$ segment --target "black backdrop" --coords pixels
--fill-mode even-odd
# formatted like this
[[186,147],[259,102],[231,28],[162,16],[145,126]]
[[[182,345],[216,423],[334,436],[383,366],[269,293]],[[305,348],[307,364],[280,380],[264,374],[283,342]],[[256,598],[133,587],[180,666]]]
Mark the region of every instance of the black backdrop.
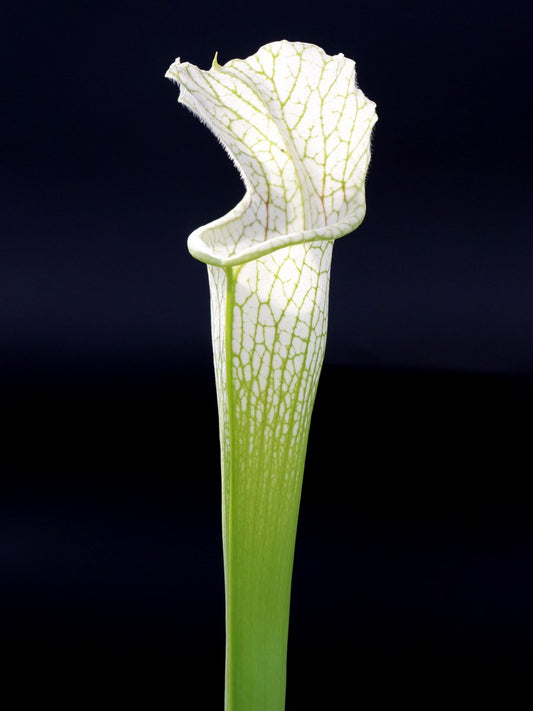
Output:
[[367,191],[368,214],[361,228],[335,245],[328,350],[313,421],[296,556],[289,661],[288,709],[339,706],[379,707],[385,696],[423,709],[446,694],[457,696],[465,679],[475,699],[512,673],[515,684],[533,658],[533,506],[529,497],[533,322],[530,168],[532,5],[525,0],[496,3],[362,0],[348,3],[93,2],[2,2],[3,104],[2,111],[0,309],[2,414],[0,525],[0,647],[10,661],[4,682],[19,678],[18,692],[76,707],[90,693],[125,707],[149,692],[151,708],[185,706],[183,698],[194,695],[194,708],[223,708],[223,587],[220,543],[217,420],[210,352],[206,268],[187,254],[185,240],[192,229],[226,212],[242,195],[239,176],[214,139],[177,101],[177,88],[162,77],[175,55],[207,69],[216,49],[221,62],[250,55],[266,42],[282,38],[309,41],[356,59],[360,86],[379,105]]

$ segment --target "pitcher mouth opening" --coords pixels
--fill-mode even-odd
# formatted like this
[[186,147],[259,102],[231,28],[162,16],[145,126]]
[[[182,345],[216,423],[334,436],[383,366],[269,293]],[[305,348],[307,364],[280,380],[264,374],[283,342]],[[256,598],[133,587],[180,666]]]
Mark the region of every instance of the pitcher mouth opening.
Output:
[[217,245],[211,246],[206,243],[205,236],[206,231],[217,227],[225,218],[221,218],[197,229],[189,236],[187,244],[190,254],[197,259],[212,266],[225,267],[237,266],[269,254],[283,248],[298,244],[303,244],[315,241],[322,241],[335,240],[352,232],[361,224],[365,215],[366,209],[363,198],[363,203],[358,213],[338,223],[313,230],[292,233],[271,237],[263,242],[250,244],[244,248],[228,253],[228,245],[221,240],[219,244],[221,248],[217,249]]

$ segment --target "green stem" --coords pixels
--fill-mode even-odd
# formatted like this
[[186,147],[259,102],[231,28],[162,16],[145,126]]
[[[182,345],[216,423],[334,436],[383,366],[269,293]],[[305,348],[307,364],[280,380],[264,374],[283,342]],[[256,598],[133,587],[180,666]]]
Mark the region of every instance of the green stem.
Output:
[[267,269],[271,276],[271,287],[262,282],[262,297],[248,288],[257,274],[269,264],[265,259],[230,268],[209,267],[212,307],[213,340],[219,409],[222,462],[223,538],[226,596],[226,711],[283,711],[285,703],[287,647],[291,583],[297,523],[309,426],[324,351],[327,314],[327,292],[331,247],[327,243],[318,246],[290,247],[287,252],[303,249],[319,267],[301,277],[305,283],[295,282],[280,300],[276,286],[284,272]]

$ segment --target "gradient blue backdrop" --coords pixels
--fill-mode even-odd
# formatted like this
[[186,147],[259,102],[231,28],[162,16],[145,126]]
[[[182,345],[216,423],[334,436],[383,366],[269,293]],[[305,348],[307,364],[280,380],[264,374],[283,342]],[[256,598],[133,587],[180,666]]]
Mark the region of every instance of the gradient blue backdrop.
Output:
[[520,675],[533,658],[533,530],[530,498],[533,329],[531,161],[531,69],[532,3],[522,0],[501,3],[368,0],[346,3],[91,2],[2,3],[3,90],[0,219],[0,377],[3,416],[0,493],[0,647],[22,680],[17,690],[71,706],[92,693],[124,709],[148,693],[151,708],[167,708],[161,699],[194,695],[193,708],[223,708],[223,590],[220,542],[217,421],[210,349],[208,290],[205,267],[188,256],[185,238],[195,227],[226,212],[243,194],[238,174],[212,136],[176,102],[178,89],[162,77],[175,55],[207,69],[217,49],[221,62],[251,54],[264,43],[282,38],[308,41],[356,59],[360,86],[379,105],[367,191],[368,214],[360,230],[335,245],[328,350],[313,425],[296,557],[287,709],[353,707],[400,699],[419,709],[448,693],[456,697],[462,680],[477,700],[506,674]]

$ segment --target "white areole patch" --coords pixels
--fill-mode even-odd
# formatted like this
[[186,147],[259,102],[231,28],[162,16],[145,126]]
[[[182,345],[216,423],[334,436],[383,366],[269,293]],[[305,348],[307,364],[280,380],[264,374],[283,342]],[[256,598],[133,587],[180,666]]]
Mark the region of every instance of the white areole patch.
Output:
[[194,231],[189,238],[189,249],[194,256],[207,263],[219,266],[237,265],[291,244],[317,240],[335,239],[352,231],[362,222],[365,210],[364,183],[369,160],[371,129],[376,120],[375,104],[367,99],[356,84],[355,63],[341,54],[330,56],[313,44],[283,41],[267,44],[246,60],[231,60],[221,67],[215,59],[210,70],[202,70],[177,58],[165,75],[180,85],[179,101],[200,117],[222,143],[240,171],[246,188],[244,198],[226,215]]
[[195,230],[188,239],[190,253],[208,265],[214,355],[220,422],[224,500],[224,541],[228,551],[230,508],[237,521],[241,497],[254,508],[254,491],[262,492],[262,506],[275,510],[275,500],[297,503],[311,414],[326,344],[329,279],[333,240],[354,230],[362,222],[365,211],[365,179],[369,160],[371,130],[376,120],[375,106],[356,85],[354,62],[341,54],[330,56],[313,44],[283,41],[270,43],[245,60],[236,59],[219,66],[216,57],[209,71],[176,59],[165,75],[180,85],[179,101],[196,114],[220,140],[241,173],[246,191],[241,201],[227,214]]

